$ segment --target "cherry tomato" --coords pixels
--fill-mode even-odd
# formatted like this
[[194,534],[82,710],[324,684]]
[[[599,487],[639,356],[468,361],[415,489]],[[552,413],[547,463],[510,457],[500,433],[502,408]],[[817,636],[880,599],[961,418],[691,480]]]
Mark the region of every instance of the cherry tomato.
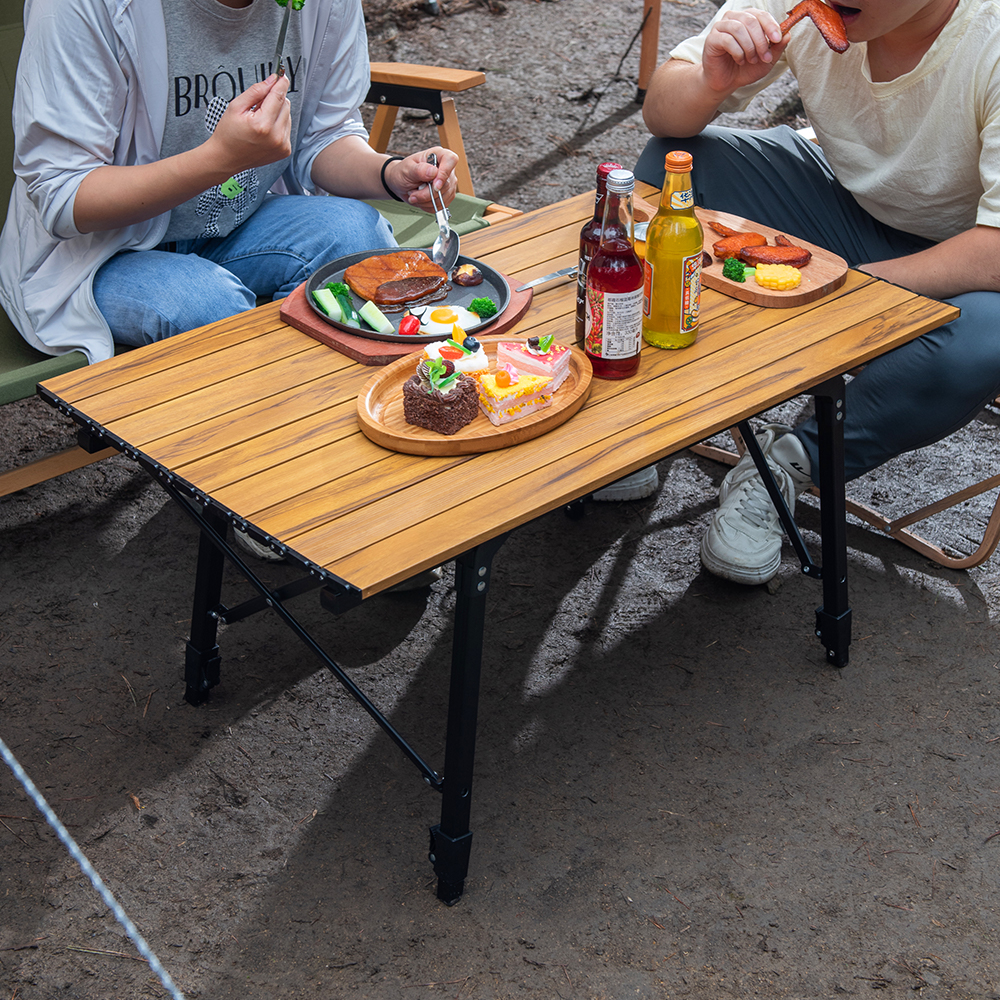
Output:
[[447,359],[454,360],[462,358],[464,353],[460,348],[446,346],[442,346],[439,350],[439,354],[442,359]]
[[398,331],[400,335],[417,335],[420,331],[420,321],[418,317],[412,314],[408,314],[400,320]]

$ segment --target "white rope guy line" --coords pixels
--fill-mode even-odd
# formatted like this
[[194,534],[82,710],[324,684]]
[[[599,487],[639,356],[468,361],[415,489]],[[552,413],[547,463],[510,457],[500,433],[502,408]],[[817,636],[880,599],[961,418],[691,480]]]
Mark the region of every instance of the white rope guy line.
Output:
[[156,974],[164,987],[175,1000],[186,1000],[138,930],[74,840],[2,739],[0,737],[0,754],[73,858],[87,877],[142,956]]

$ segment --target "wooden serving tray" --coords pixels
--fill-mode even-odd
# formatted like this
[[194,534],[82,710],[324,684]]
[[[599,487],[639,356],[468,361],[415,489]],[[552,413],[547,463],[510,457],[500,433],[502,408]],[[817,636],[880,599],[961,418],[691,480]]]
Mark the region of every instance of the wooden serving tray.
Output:
[[[781,291],[764,288],[752,280],[742,283],[722,277],[723,263],[712,257],[712,264],[702,270],[702,285],[745,302],[766,307],[793,307],[819,299],[842,285],[846,280],[848,265],[844,259],[824,249],[799,239],[789,233],[783,233],[791,242],[812,252],[813,257],[801,270],[802,278],[800,285],[793,289]],[[742,232],[757,232],[767,237],[770,245],[781,231],[731,214],[699,208],[695,210],[705,230],[705,251],[711,255],[712,244],[722,237],[709,227],[708,222],[715,221]]]
[[[345,355],[355,361],[368,366],[384,366],[423,350],[424,342],[409,344],[379,341],[353,335],[335,327],[318,317],[305,298],[305,281],[281,302],[280,315],[282,321]],[[504,277],[510,287],[510,300],[505,310],[486,329],[481,337],[473,331],[473,335],[482,340],[488,335],[504,334],[524,316],[532,300],[533,288],[522,292],[516,291],[512,279]]]
[[[592,367],[585,354],[576,347],[570,347],[571,354],[569,375],[554,395],[551,406],[534,412],[523,418],[498,426],[493,425],[481,409],[473,421],[453,435],[444,435],[406,423],[403,413],[402,385],[414,374],[418,361],[416,357],[407,357],[390,365],[370,378],[357,398],[358,423],[362,432],[373,442],[393,451],[426,456],[449,456],[479,453],[504,448],[539,436],[567,421],[581,408],[589,395],[592,377]],[[484,338],[480,341],[492,362],[495,358],[499,337]]]

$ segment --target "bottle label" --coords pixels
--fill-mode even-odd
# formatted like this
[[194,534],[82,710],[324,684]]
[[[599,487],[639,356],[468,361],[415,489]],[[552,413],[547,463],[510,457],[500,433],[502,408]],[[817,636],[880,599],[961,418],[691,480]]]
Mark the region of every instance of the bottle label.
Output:
[[581,243],[577,275],[577,314],[579,319],[583,321],[585,309],[586,285],[586,280],[590,262],[596,251],[596,247],[589,244]]
[[693,191],[690,189],[675,191],[670,193],[670,208],[678,210],[689,209],[693,207],[694,203]]
[[696,328],[698,324],[700,306],[702,251],[693,255],[683,258],[681,274],[682,283],[681,296],[680,327],[682,332],[688,332]]
[[621,293],[604,292],[588,285],[586,311],[586,351],[595,356],[610,360],[631,358],[639,353],[641,346],[641,331],[643,291],[641,287],[629,292]]

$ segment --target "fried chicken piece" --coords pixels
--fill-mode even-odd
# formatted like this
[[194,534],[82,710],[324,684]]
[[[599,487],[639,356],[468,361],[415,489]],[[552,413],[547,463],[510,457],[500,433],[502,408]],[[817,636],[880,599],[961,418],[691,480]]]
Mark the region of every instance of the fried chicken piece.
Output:
[[849,45],[843,20],[836,10],[820,0],[801,0],[788,14],[787,18],[779,27],[783,36],[797,23],[805,17],[811,18],[830,48],[839,53],[845,52]]
[[722,261],[729,257],[738,257],[743,248],[767,246],[767,238],[761,234],[750,232],[741,232],[717,222],[709,222],[710,227],[725,238],[713,244],[713,254]]
[[782,264],[797,268],[805,266],[811,258],[811,252],[801,247],[795,246],[784,235],[778,235],[775,239],[776,246],[746,246],[738,254],[739,258],[746,263],[755,266],[759,264]]

